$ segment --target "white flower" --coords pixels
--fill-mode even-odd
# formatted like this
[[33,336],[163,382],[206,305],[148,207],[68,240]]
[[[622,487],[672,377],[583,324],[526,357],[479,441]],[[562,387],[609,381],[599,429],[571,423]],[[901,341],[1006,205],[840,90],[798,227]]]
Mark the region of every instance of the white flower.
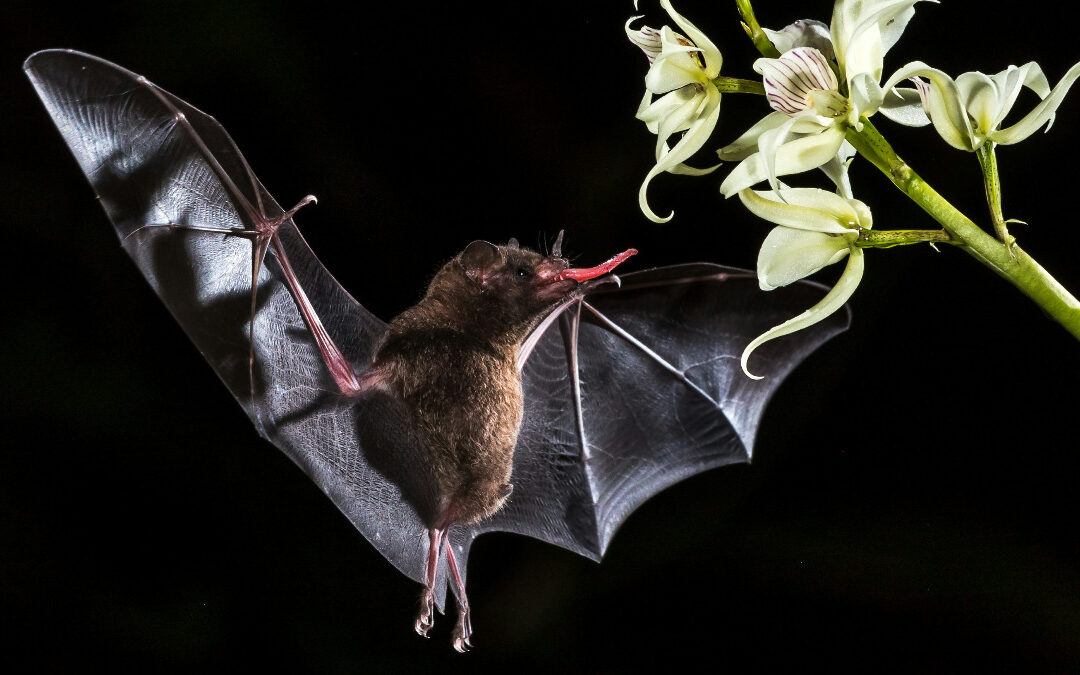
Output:
[[810,188],[785,188],[782,199],[777,191],[760,192],[746,189],[739,193],[740,200],[755,214],[778,225],[767,236],[759,253],[757,271],[760,288],[767,291],[790,284],[848,256],[847,265],[836,285],[812,308],[756,337],[744,350],[740,361],[744,372],[753,379],[761,379],[749,372],[747,364],[750,354],[764,342],[808,327],[826,318],[844,305],[861,281],[864,269],[864,250],[854,244],[861,231],[872,228],[872,216],[865,203],[823,190]]
[[[719,74],[723,58],[715,45],[697,28],[673,9],[669,0],[659,1],[687,38],[665,26],[658,31],[648,27],[633,31],[629,24],[640,17],[633,17],[625,25],[627,36],[644,51],[651,65],[645,79],[646,91],[636,114],[657,137],[655,153],[657,163],[648,173],[639,191],[639,205],[647,217],[656,222],[665,222],[671,219],[671,214],[664,218],[657,216],[647,203],[646,190],[652,179],[663,171],[698,175],[710,172],[716,168],[696,169],[682,163],[701,148],[717,124],[721,95],[713,81]],[[669,139],[679,132],[685,132],[672,148],[668,146]]]
[[[886,86],[910,77],[916,82],[924,111],[946,142],[960,150],[975,151],[987,141],[1005,145],[1023,141],[1044,124],[1048,130],[1065,95],[1080,74],[1080,63],[1073,66],[1052,90],[1038,64],[1031,62],[1019,67],[1011,66],[992,76],[977,72],[965,72],[954,80],[946,74],[921,62],[913,62],[898,71]],[[1001,126],[1024,86],[1034,91],[1043,101],[1016,123],[1002,130]],[[925,82],[919,77],[926,77],[930,82]]]
[[721,192],[727,197],[766,179],[777,190],[777,177],[818,168],[833,160],[841,150],[848,127],[860,128],[860,117],[891,109],[889,116],[902,122],[911,117],[909,110],[920,105],[917,95],[880,88],[884,54],[895,44],[914,12],[913,5],[920,0],[837,0],[830,26],[804,19],[780,31],[766,31],[781,55],[778,59],[760,58],[753,66],[763,77],[766,95],[773,112],[717,154],[724,160],[742,160],[721,184]]

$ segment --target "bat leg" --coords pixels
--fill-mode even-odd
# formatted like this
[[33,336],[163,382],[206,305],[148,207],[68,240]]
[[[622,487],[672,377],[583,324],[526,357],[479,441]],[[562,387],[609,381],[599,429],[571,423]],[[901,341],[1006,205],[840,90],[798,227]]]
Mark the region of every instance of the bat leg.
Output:
[[453,648],[459,652],[468,651],[472,646],[471,642],[472,632],[470,611],[464,583],[461,577],[456,559],[447,533],[446,540],[446,553],[450,571],[458,591],[457,595],[459,611],[457,623],[453,633]]
[[441,546],[445,530],[441,528],[430,528],[429,533],[429,544],[427,564],[425,572],[424,586],[420,600],[421,607],[414,625],[414,628],[419,635],[426,637],[434,622],[434,588]]

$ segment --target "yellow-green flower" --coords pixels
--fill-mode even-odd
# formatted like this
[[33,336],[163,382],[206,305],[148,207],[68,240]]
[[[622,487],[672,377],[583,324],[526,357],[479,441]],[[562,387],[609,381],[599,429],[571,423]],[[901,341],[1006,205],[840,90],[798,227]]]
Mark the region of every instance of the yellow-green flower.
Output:
[[743,370],[752,379],[761,379],[748,371],[748,360],[752,352],[764,342],[795,332],[821,321],[842,307],[854,292],[862,278],[864,267],[863,249],[855,245],[860,232],[872,228],[872,216],[869,209],[863,202],[823,190],[811,188],[784,188],[782,197],[775,191],[742,190],[738,196],[751,212],[778,225],[767,236],[759,252],[757,271],[760,289],[768,291],[790,284],[847,257],[847,265],[836,285],[813,307],[757,337],[745,349],[740,360]]
[[[1074,65],[1052,90],[1039,65],[1032,61],[1020,67],[1011,66],[993,76],[979,72],[966,72],[954,79],[943,72],[920,62],[913,62],[898,71],[886,86],[896,83],[905,78],[912,78],[916,83],[923,109],[945,142],[961,150],[974,151],[988,141],[1006,146],[1024,140],[1045,124],[1048,130],[1053,122],[1057,109],[1072,85],[1080,75],[1080,63]],[[1024,87],[1031,89],[1042,99],[1038,105],[1012,126],[1000,127]]]

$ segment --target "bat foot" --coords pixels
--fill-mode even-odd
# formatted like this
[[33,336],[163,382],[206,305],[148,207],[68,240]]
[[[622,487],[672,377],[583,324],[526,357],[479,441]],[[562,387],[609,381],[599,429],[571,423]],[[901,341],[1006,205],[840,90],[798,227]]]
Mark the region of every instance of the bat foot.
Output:
[[421,607],[413,627],[419,636],[428,637],[428,631],[433,627],[434,621],[434,612],[433,591],[429,588],[424,590],[421,596]]
[[453,632],[453,648],[460,653],[468,652],[473,646],[471,642],[472,631],[469,607],[460,608],[457,624]]

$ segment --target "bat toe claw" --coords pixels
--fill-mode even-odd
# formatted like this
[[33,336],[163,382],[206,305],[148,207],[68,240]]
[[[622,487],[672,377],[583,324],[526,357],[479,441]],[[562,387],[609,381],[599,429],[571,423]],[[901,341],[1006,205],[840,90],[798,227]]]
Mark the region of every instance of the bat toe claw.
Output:
[[453,648],[460,653],[468,652],[473,646],[471,642],[472,632],[470,613],[467,607],[459,612],[458,621],[453,633]]
[[414,629],[421,637],[428,637],[428,631],[433,627],[434,621],[434,610],[433,595],[430,590],[425,590],[421,597],[421,608],[414,624]]

